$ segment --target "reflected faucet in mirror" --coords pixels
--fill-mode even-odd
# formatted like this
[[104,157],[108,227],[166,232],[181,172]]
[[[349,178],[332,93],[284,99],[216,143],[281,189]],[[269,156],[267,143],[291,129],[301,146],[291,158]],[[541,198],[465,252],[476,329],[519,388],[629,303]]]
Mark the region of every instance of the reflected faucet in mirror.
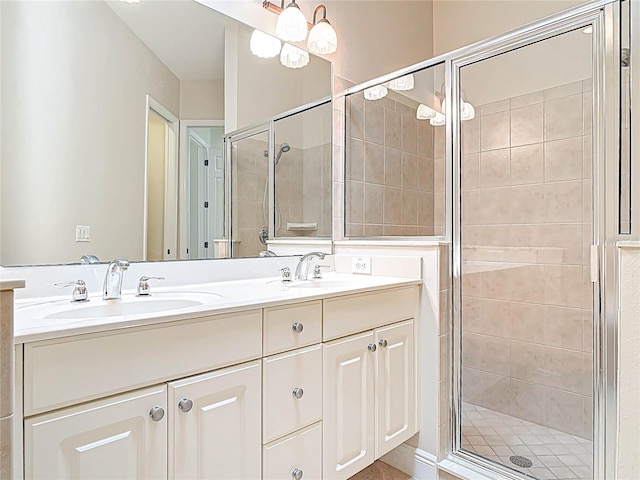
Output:
[[81,258],[80,263],[83,264],[91,264],[100,263],[100,261],[98,257],[94,255],[88,254],[90,255],[83,255]]

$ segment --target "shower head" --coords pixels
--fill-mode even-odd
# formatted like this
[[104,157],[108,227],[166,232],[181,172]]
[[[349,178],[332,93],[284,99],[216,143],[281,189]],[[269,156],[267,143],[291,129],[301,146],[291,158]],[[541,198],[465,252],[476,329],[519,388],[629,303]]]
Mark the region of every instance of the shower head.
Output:
[[291,148],[289,144],[287,143],[282,143],[280,146],[278,153],[276,154],[275,163],[277,165],[283,153],[285,153],[289,152]]

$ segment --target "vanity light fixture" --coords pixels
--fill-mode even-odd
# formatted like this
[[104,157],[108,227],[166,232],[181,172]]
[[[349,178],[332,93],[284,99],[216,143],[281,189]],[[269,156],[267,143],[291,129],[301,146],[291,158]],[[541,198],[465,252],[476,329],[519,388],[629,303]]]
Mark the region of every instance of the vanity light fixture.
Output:
[[250,51],[255,55],[261,58],[271,58],[275,57],[280,53],[282,45],[281,41],[277,38],[256,29],[254,29],[250,39]]
[[428,120],[434,118],[438,112],[435,110],[423,104],[420,104],[417,109],[416,116],[417,120]]
[[280,55],[280,61],[283,66],[290,68],[301,68],[305,66],[309,63],[309,53],[306,51],[290,44],[285,43],[282,48]]
[[445,115],[441,113],[436,111],[436,113],[434,117],[429,120],[431,126],[441,126],[445,125],[446,118]]
[[404,76],[394,79],[389,82],[389,88],[396,91],[406,91],[414,89],[414,78],[413,74],[409,74]]
[[385,97],[388,93],[388,89],[383,85],[377,85],[372,87],[371,87],[364,90],[364,95],[365,99],[370,100],[377,100]]
[[[307,36],[308,26],[307,20],[297,4],[295,0],[291,0],[291,2],[284,8],[284,0],[282,0],[282,6],[276,23],[275,34],[283,40],[291,42],[296,42],[305,40]],[[269,2],[264,2],[263,5],[266,9],[265,3],[271,3]]]
[[[334,53],[337,49],[337,36],[335,31],[329,22],[326,17],[326,5],[320,4],[315,9],[313,15],[313,27],[309,33],[309,36],[307,46],[311,52],[319,54],[329,54]],[[316,15],[320,9],[323,9],[323,17],[316,22]]]
[[462,121],[466,121],[471,120],[476,117],[475,116],[475,109],[472,104],[468,103],[469,102],[462,101],[460,117]]

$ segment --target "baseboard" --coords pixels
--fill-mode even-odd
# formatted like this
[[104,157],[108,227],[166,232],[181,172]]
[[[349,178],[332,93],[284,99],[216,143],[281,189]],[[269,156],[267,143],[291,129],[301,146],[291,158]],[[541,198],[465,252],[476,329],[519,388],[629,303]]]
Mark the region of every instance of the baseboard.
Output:
[[382,461],[412,476],[413,480],[437,480],[437,471],[436,467],[437,461],[437,457],[427,452],[403,443],[399,446],[382,457]]

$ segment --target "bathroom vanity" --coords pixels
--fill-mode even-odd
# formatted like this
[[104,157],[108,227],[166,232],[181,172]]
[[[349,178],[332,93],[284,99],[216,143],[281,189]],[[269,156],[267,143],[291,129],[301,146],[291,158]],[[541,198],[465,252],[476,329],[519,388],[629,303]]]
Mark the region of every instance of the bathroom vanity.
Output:
[[16,445],[23,445],[24,478],[86,478],[329,479],[347,479],[417,432],[417,385],[416,338],[420,280],[385,277],[357,278],[335,274],[324,280],[285,287],[276,279],[259,279],[192,286],[181,293],[217,294],[213,302],[166,312],[112,316],[99,319],[63,319],[70,306],[55,305],[18,306],[16,313],[16,365],[17,417],[24,420],[16,433]]

